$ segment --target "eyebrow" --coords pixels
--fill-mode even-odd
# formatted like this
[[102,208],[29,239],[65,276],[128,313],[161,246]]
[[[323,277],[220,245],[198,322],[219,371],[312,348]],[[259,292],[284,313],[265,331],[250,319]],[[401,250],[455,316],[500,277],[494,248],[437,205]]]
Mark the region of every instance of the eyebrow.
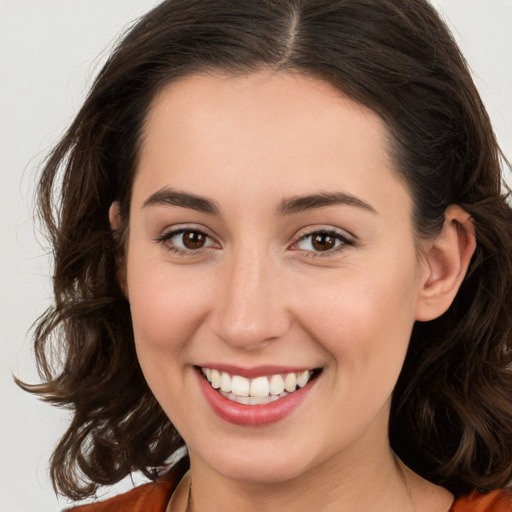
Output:
[[278,208],[279,215],[287,215],[294,214],[313,209],[321,208],[336,205],[343,205],[354,206],[371,212],[376,214],[377,212],[373,206],[361,199],[348,193],[340,192],[322,192],[316,194],[292,197],[282,201]]
[[192,209],[204,213],[212,215],[220,215],[220,210],[214,201],[207,198],[188,193],[178,191],[172,188],[164,187],[147,198],[143,204],[143,208],[153,206],[175,206]]
[[[343,205],[354,206],[369,211],[373,213],[377,213],[374,207],[360,198],[344,192],[322,192],[303,196],[296,196],[285,199],[279,204],[277,211],[280,216],[290,215],[314,209],[337,205]],[[143,208],[153,206],[175,206],[192,209],[200,212],[212,215],[220,215],[220,209],[214,201],[208,198],[176,190],[168,187],[164,187],[148,197],[143,204]]]

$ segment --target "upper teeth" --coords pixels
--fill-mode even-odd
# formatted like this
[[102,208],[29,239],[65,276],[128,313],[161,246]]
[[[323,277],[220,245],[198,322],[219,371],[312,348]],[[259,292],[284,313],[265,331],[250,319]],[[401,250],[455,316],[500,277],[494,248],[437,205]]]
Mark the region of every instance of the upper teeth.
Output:
[[268,376],[262,376],[252,379],[248,379],[238,375],[234,375],[214,369],[206,368],[202,368],[203,373],[211,384],[213,388],[218,389],[225,393],[231,393],[234,395],[242,397],[256,397],[263,398],[271,395],[276,396],[281,395],[284,391],[290,393],[296,390],[297,386],[304,387],[308,382],[313,372],[309,370],[305,370],[297,373],[294,372],[283,375],[279,374]]

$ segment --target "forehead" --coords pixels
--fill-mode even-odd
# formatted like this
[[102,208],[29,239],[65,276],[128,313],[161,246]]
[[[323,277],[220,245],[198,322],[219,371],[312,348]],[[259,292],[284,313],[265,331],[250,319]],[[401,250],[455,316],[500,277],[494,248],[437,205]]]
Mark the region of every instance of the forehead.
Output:
[[400,186],[388,154],[388,132],[380,117],[369,109],[346,96],[329,84],[314,78],[295,74],[262,71],[248,75],[205,74],[191,75],[168,85],[154,98],[144,126],[140,162],[134,186],[134,194],[148,195],[160,187],[192,188],[200,195],[241,196],[250,189],[253,198],[259,193],[274,195],[277,201],[284,195],[298,195],[309,193],[311,188],[334,189],[352,188],[351,193],[364,192],[372,197],[372,192],[363,188],[371,182],[374,186],[373,196],[382,195],[390,187]]
[[[294,73],[282,72],[260,71],[248,75],[236,76],[222,73],[189,75],[169,84],[160,91],[153,100],[145,123],[144,137],[145,147],[150,148],[149,131],[153,137],[155,132],[178,128],[173,136],[187,135],[191,129],[196,136],[202,136],[209,139],[226,133],[233,139],[232,131],[241,128],[236,141],[241,143],[245,134],[251,139],[254,145],[262,141],[270,148],[269,143],[273,138],[277,143],[298,141],[301,137],[309,140],[313,146],[315,142],[329,142],[330,136],[337,136],[342,130],[344,137],[350,136],[345,126],[350,123],[350,130],[354,135],[350,141],[353,146],[363,142],[374,143],[376,149],[385,149],[387,130],[380,118],[376,113],[348,97],[329,83],[312,77]],[[356,138],[362,131],[367,135],[363,139]],[[295,147],[295,152],[300,151],[300,147]],[[384,150],[382,156],[387,156]]]

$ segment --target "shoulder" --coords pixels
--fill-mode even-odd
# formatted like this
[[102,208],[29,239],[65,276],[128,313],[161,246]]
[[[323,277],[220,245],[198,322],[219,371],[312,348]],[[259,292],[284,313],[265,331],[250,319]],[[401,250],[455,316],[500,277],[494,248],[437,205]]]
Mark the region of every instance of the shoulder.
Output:
[[467,496],[457,499],[450,510],[450,512],[512,512],[512,491],[497,490],[489,493],[483,493],[474,492]]
[[164,512],[171,495],[180,478],[175,472],[171,473],[155,481],[139,486],[128,492],[103,501],[79,506],[69,509],[63,512]]

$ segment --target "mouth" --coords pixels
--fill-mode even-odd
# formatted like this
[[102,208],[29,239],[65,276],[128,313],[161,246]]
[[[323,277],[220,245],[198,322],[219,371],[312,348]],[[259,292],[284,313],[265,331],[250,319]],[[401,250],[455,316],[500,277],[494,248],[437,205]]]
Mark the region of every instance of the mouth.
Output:
[[249,405],[265,405],[274,402],[291,395],[297,391],[303,388],[320,374],[321,369],[309,369],[292,372],[271,374],[258,376],[254,378],[249,378],[212,368],[201,367],[200,369],[204,377],[211,387],[226,399],[240,404]]

